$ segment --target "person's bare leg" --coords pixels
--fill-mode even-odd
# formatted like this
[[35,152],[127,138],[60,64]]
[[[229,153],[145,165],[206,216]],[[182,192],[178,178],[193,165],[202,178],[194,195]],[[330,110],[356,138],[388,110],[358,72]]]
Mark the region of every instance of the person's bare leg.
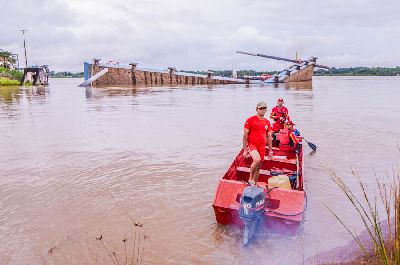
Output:
[[254,150],[250,152],[250,156],[252,157],[253,161],[250,167],[250,173],[249,182],[253,181],[256,183],[258,179],[261,162],[261,159],[259,154],[257,150]]

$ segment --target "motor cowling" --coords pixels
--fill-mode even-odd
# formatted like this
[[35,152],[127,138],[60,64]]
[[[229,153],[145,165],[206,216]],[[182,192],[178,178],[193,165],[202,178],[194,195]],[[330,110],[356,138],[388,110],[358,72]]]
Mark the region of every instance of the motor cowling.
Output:
[[255,219],[264,213],[265,203],[266,199],[266,195],[263,188],[255,186],[247,186],[244,190],[240,200],[240,204],[239,213],[240,217],[243,221],[248,220]]
[[249,243],[250,240],[254,237],[257,227],[260,222],[263,215],[265,211],[266,195],[263,188],[255,186],[247,186],[244,190],[240,200],[239,216],[243,222],[244,226],[244,232],[243,241],[245,245]]

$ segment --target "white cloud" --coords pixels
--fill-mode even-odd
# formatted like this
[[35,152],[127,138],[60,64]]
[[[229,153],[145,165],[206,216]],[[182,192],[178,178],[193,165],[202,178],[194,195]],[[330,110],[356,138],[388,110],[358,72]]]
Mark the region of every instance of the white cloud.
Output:
[[397,13],[400,5],[397,1],[373,1],[355,0],[351,1],[337,0],[333,1],[299,0],[264,1],[258,0],[227,0],[213,1],[175,0],[167,1],[157,0],[109,1],[101,0],[95,1],[67,0],[48,1],[16,0],[12,1],[0,0],[2,17],[0,27],[0,48],[11,50],[20,54],[22,63],[23,59],[21,27],[27,29],[28,60],[30,64],[49,64],[51,68],[58,71],[63,70],[82,71],[82,61],[95,57],[127,63],[135,61],[142,66],[164,68],[171,65],[181,69],[205,70],[210,69],[228,69],[234,64],[237,69],[252,69],[275,70],[283,68],[286,64],[261,58],[235,54],[236,49],[293,58],[297,50],[303,58],[311,55],[319,57],[321,64],[339,67],[348,66],[395,66],[399,64],[400,52],[397,47],[399,40],[400,20]]

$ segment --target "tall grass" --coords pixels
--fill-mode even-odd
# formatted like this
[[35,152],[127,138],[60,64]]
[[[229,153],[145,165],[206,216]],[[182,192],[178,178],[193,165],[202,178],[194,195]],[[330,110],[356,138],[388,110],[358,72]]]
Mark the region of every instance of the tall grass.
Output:
[[[392,178],[388,178],[388,184],[381,180],[376,179],[379,192],[379,197],[384,207],[384,214],[380,213],[377,206],[378,201],[376,194],[368,194],[366,186],[358,175],[352,170],[352,174],[356,179],[361,190],[361,196],[356,196],[352,189],[332,170],[329,172],[332,179],[339,187],[343,192],[346,197],[351,203],[355,211],[361,220],[370,238],[373,243],[374,249],[367,249],[365,242],[361,242],[360,238],[352,231],[334,211],[327,206],[330,211],[352,236],[366,256],[376,259],[382,264],[389,265],[400,265],[400,175],[398,168],[394,173]],[[387,235],[383,233],[383,226],[388,225],[388,231]],[[382,215],[386,221],[381,221]]]
[[9,79],[4,77],[0,77],[0,86],[18,86],[20,85],[20,81],[14,80]]

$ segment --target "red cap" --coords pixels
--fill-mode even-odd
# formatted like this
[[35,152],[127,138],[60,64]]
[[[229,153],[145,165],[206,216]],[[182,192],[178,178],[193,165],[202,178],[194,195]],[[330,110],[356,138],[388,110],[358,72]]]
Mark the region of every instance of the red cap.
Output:
[[284,98],[280,98],[276,101],[281,102],[285,101],[282,99]]

